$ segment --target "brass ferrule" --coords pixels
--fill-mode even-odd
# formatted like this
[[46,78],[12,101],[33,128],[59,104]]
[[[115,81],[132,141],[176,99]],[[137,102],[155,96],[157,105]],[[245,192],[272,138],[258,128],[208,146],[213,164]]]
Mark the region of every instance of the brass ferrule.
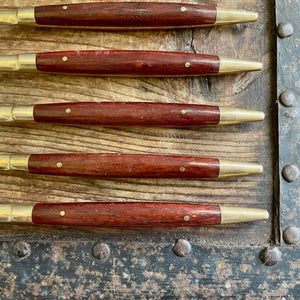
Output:
[[220,118],[219,125],[226,125],[244,123],[250,122],[263,121],[265,117],[264,113],[259,111],[255,111],[243,109],[224,107],[219,107],[220,114]]
[[20,8],[18,9],[0,10],[0,25],[13,25],[17,24],[32,25],[36,25],[35,14],[34,8]]
[[263,209],[250,208],[242,207],[237,207],[223,206],[219,205],[221,213],[221,224],[227,224],[243,222],[248,222],[252,221],[265,220],[269,218],[269,212]]
[[25,72],[33,71],[37,71],[36,64],[36,54],[20,54],[16,55],[0,55],[0,71],[6,72],[27,71]]
[[226,160],[220,159],[219,162],[220,165],[219,178],[233,176],[240,176],[256,174],[261,174],[263,171],[263,166],[259,164],[253,163],[248,163],[237,161]]
[[35,106],[10,106],[6,105],[4,106],[0,106],[0,122],[4,122],[21,121],[33,121],[34,119],[33,113],[34,107]]
[[232,73],[247,72],[254,71],[258,71],[262,69],[262,63],[253,61],[247,61],[236,59],[221,57],[219,57],[219,69],[218,73],[219,75]]
[[228,9],[216,7],[217,14],[216,21],[214,24],[215,25],[229,24],[238,23],[253,22],[257,20],[258,16],[259,15],[255,12],[246,11],[242,10]]
[[0,170],[6,170],[4,171],[11,170],[17,170],[28,171],[28,163],[30,155],[19,155],[7,154],[4,154],[0,155]]
[[3,223],[32,223],[32,215],[33,205],[18,205],[0,204],[0,222]]

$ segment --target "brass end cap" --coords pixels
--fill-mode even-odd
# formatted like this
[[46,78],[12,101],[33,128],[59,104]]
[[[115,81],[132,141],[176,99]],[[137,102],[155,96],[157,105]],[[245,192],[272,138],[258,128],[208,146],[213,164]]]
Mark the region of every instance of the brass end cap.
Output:
[[33,205],[16,205],[4,204],[0,204],[0,222],[3,223],[32,223],[32,215]]
[[0,154],[0,170],[6,171],[11,170],[17,170],[24,171],[28,171],[28,163],[30,155],[22,155],[4,154]]
[[12,25],[21,24],[36,25],[35,14],[34,8],[20,8],[18,9],[0,10],[0,25]]
[[227,224],[243,222],[257,221],[262,220],[266,220],[269,218],[269,214],[267,210],[261,209],[252,208],[240,207],[220,206],[221,216],[221,224]]
[[217,7],[217,15],[215,25],[240,23],[251,22],[257,21],[258,17],[258,13],[254,12],[241,10],[229,9],[221,8]]
[[226,160],[220,159],[219,162],[220,165],[219,178],[231,176],[241,176],[248,175],[259,174],[263,173],[263,166],[259,164],[253,163],[248,163],[237,161]]
[[220,118],[219,125],[226,125],[244,123],[252,122],[263,121],[265,117],[264,113],[260,111],[256,111],[243,109],[224,107],[219,107],[220,114]]
[[218,74],[223,75],[221,74],[235,73],[244,72],[257,71],[262,70],[263,65],[259,62],[253,61],[248,61],[236,59],[221,57],[219,57],[219,69]]

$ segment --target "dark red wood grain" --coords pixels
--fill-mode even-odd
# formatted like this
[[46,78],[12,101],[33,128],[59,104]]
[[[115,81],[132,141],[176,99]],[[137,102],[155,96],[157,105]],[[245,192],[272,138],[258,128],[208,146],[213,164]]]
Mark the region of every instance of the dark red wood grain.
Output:
[[[187,76],[218,73],[219,69],[219,60],[218,56],[200,54],[177,52],[147,51],[103,50],[91,50],[87,51],[70,51],[58,52],[38,53],[36,59],[36,65],[38,70],[44,72],[69,73],[75,74],[111,76]],[[186,67],[187,61],[191,66]]]
[[215,125],[219,124],[220,114],[218,106],[199,105],[160,103],[150,103],[108,102],[83,102],[79,103],[39,104],[34,106],[34,120],[37,122],[67,124],[97,125],[118,126],[188,126]]
[[[213,225],[220,224],[221,220],[220,209],[218,205],[170,203],[120,202],[116,203],[56,203],[36,204],[33,209],[32,218],[33,223],[37,224],[54,225],[83,226],[106,227],[164,227],[187,226]],[[185,221],[185,216],[189,216],[189,220]],[[64,212],[63,216],[59,213]]]
[[[160,155],[128,154],[96,154],[92,153],[86,154],[70,153],[72,154],[32,154],[29,159],[28,168],[31,173],[42,174],[66,176],[85,176],[108,177],[139,178],[216,178],[219,174],[219,159],[180,156]],[[56,165],[60,163],[60,168]]]
[[[101,3],[68,4],[66,9],[62,9],[64,5],[41,6],[35,8],[35,15],[36,23],[40,25],[56,26],[93,27],[113,29],[127,29],[150,28],[179,27],[209,25],[214,24],[216,20],[216,8],[214,7],[189,4],[173,3],[125,2],[105,2]],[[185,11],[182,11],[182,7],[185,7]]]

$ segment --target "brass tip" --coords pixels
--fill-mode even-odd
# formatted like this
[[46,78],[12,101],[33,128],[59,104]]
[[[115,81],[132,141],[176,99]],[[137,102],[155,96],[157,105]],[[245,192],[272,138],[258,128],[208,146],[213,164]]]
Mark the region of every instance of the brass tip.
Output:
[[240,207],[220,206],[221,216],[221,224],[226,224],[244,222],[256,221],[261,220],[265,220],[269,218],[269,214],[267,210],[261,209],[252,208]]
[[0,10],[0,25],[11,25],[21,24],[36,25],[34,8],[21,8],[17,9]]
[[257,20],[259,15],[255,12],[240,10],[231,9],[219,8],[219,7],[215,10],[217,10],[217,15],[215,25],[222,24],[231,24],[238,23],[253,22]]
[[0,204],[0,223],[32,223],[32,213],[33,205],[16,205],[4,204]]
[[219,125],[225,125],[243,123],[261,121],[263,121],[265,117],[264,113],[259,111],[255,111],[243,109],[224,107],[219,107],[220,114],[220,118]]
[[219,70],[218,74],[223,74],[234,73],[243,72],[258,71],[262,69],[262,63],[254,61],[247,61],[236,59],[221,57],[219,57]]
[[236,176],[240,176],[256,174],[261,174],[263,171],[263,166],[259,164],[253,163],[247,163],[238,161],[222,160],[220,158],[219,163],[220,165],[219,178],[223,177]]

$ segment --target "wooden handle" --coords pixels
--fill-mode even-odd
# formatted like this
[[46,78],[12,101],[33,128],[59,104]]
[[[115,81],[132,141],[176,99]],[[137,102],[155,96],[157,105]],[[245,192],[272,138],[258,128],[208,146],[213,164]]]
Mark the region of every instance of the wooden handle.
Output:
[[219,70],[219,60],[218,56],[190,53],[172,52],[150,51],[142,51],[108,50],[103,51],[93,50],[88,51],[76,51],[58,52],[40,53],[36,55],[36,66],[39,71],[46,72],[66,73],[92,75],[113,76],[176,76],[188,76],[206,74],[216,74]]
[[221,223],[221,214],[219,205],[194,204],[158,203],[147,203],[121,202],[119,203],[58,203],[36,204],[33,209],[32,214],[32,220],[34,224],[55,225],[80,226],[109,227],[165,227],[188,226],[213,225]]
[[134,2],[114,2],[112,3],[106,2],[102,3],[95,3],[75,4],[61,5],[41,6],[35,8],[35,19],[37,24],[42,25],[77,27],[91,27],[113,29],[130,29],[153,28],[164,28],[209,25],[214,24],[216,20],[216,8],[213,7],[189,4],[171,3],[156,3]]
[[220,112],[218,106],[174,104],[156,103],[137,103],[115,102],[84,102],[81,103],[39,104],[34,106],[33,114],[35,122],[67,124],[97,125],[112,126],[189,126],[212,125],[218,125],[220,118]]
[[180,156],[129,154],[31,154],[28,163],[28,168],[31,173],[52,175],[71,176],[85,176],[108,177],[139,178],[216,178],[219,176],[220,166],[219,159]]

